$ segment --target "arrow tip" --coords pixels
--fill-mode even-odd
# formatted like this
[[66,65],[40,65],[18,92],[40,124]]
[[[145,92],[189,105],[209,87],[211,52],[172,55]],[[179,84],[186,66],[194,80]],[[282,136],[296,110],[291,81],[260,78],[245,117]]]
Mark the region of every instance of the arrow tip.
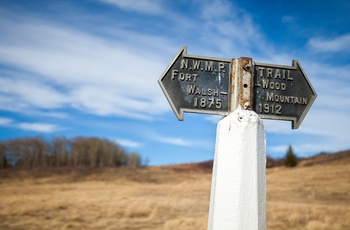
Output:
[[159,79],[158,82],[170,105],[174,112],[178,120],[182,121],[184,118],[184,111],[180,108],[176,108],[178,107],[174,104],[173,99],[169,94],[167,89],[165,85],[163,84],[163,80],[172,67],[176,61],[180,56],[185,56],[187,53],[187,46],[183,46],[178,52],[172,61],[168,66]]
[[308,111],[311,107],[317,96],[317,94],[308,78],[301,65],[299,61],[295,59],[294,58],[292,62],[293,66],[298,70],[296,71],[300,71],[306,82],[307,83],[312,94],[312,95],[307,106],[306,107],[300,117],[292,121],[292,129],[296,129],[298,128],[305,117]]

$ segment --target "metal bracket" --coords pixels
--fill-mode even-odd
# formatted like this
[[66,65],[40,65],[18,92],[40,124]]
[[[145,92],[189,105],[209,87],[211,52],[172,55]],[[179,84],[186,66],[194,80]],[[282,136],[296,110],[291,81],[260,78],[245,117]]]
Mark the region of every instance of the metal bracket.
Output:
[[252,58],[242,57],[237,59],[232,59],[231,64],[232,69],[231,80],[232,84],[231,85],[231,99],[230,112],[234,111],[238,106],[240,106],[245,109],[253,109],[253,77]]

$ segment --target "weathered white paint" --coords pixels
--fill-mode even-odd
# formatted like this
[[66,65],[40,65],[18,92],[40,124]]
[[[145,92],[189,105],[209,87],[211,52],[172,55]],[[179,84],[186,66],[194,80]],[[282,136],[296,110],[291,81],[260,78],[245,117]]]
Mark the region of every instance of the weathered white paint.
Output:
[[257,229],[261,230],[266,229],[266,148],[265,133],[262,121],[254,111],[244,110],[239,106],[236,110],[224,118],[218,123],[214,164],[213,169],[208,226],[209,230],[241,230],[248,229],[253,230]]

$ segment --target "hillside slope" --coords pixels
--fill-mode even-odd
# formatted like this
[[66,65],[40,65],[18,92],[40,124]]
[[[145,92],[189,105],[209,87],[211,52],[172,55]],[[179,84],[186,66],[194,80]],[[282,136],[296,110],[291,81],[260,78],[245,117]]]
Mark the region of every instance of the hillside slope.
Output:
[[319,164],[325,164],[333,162],[339,162],[349,163],[350,159],[350,150],[343,150],[345,151],[341,151],[329,154],[330,153],[321,153],[311,157],[307,158],[301,160],[300,165],[301,166],[309,166]]
[[[57,169],[49,172],[45,170],[22,171],[0,170],[0,229],[125,229],[179,229],[183,230],[190,229],[198,230],[206,229],[207,225],[211,180],[211,166],[209,161],[205,163],[156,167],[134,168],[109,168],[93,170],[87,169]],[[349,229],[350,223],[350,164],[349,157],[304,167],[289,168],[279,167],[267,169],[267,215],[268,229],[307,229],[311,230],[328,229]]]

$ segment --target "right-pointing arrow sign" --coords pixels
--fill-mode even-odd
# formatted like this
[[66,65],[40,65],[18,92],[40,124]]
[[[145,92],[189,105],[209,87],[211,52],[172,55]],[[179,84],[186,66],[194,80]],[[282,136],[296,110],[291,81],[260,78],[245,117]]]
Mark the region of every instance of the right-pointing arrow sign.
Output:
[[292,128],[294,129],[298,128],[317,96],[317,95],[310,82],[303,70],[298,60],[293,60],[293,66],[288,66],[276,65],[254,62],[254,110],[263,118],[269,119],[288,120],[292,120]]

